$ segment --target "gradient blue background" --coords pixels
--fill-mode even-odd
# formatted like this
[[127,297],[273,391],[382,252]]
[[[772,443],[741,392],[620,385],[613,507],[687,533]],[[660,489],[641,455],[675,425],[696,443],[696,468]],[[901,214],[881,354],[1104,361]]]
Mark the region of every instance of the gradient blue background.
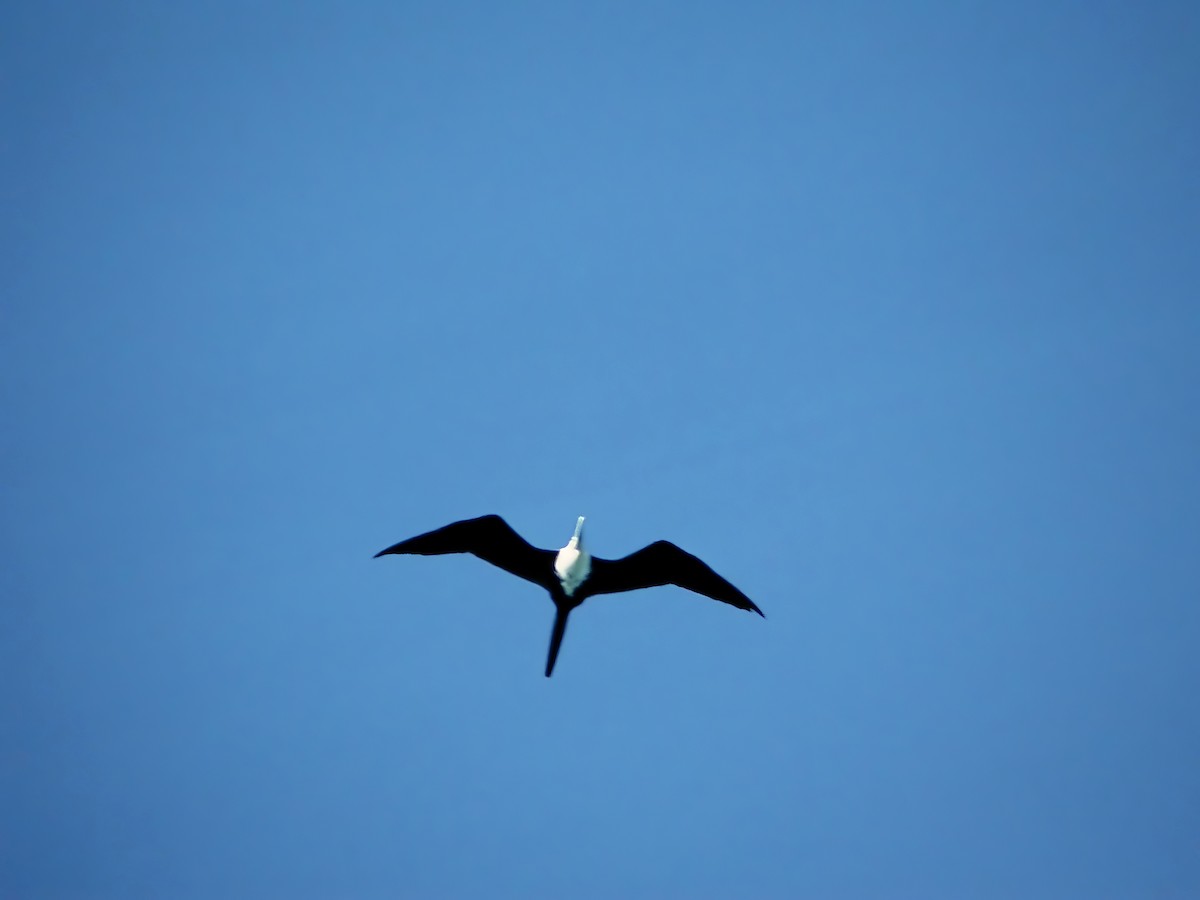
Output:
[[[0,11],[3,565],[0,575],[0,894],[6,898],[478,897],[1183,898],[1200,896],[1200,135],[1200,14],[1195,3],[24,3]],[[704,557],[763,606],[766,621],[671,588],[592,601],[574,616],[553,680],[541,677],[553,608],[541,591],[472,559],[370,558],[387,544],[459,518],[498,511],[535,544],[558,548],[584,513],[592,550],[613,557],[666,537]]]

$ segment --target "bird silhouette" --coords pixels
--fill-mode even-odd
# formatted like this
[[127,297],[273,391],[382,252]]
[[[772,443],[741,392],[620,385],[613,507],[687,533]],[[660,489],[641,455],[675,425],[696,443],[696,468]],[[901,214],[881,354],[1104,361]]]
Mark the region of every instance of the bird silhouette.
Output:
[[546,678],[552,675],[570,613],[589,597],[672,584],[765,617],[761,610],[743,593],[698,558],[667,541],[657,541],[620,559],[612,560],[592,556],[583,546],[584,517],[579,517],[572,538],[558,551],[536,548],[523,539],[503,518],[495,514],[459,521],[400,542],[377,553],[374,558],[394,554],[440,555],[466,552],[547,590],[556,608],[545,671]]

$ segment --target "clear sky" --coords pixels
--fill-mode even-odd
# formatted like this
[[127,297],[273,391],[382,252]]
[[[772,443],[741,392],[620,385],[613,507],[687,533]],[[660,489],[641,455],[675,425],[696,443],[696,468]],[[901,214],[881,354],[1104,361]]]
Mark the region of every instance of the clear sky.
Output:
[[[0,12],[0,475],[0,897],[41,898],[1192,898],[1200,893],[1200,8],[1194,2],[835,3],[263,3],[7,3]],[[470,558],[370,557],[388,544],[458,519],[495,511],[539,547],[561,547],[582,513],[593,552],[616,557],[663,537],[703,557],[763,607],[766,620],[672,588],[591,600],[574,615],[553,679],[542,677],[553,608],[543,591]]]

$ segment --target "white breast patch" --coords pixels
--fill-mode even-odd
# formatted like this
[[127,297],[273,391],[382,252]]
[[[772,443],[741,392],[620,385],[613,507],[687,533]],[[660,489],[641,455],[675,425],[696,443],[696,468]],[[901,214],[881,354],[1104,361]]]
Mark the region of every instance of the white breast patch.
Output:
[[555,572],[561,583],[565,594],[570,597],[586,579],[590,573],[591,561],[590,554],[570,544],[558,552],[555,562]]

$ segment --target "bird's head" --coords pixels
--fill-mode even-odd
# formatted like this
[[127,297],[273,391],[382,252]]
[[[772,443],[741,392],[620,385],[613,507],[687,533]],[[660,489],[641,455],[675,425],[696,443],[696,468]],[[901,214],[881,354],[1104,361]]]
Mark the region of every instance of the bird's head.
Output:
[[581,516],[578,519],[573,536],[570,541],[568,546],[573,546],[577,547],[581,546],[583,529],[585,517]]

